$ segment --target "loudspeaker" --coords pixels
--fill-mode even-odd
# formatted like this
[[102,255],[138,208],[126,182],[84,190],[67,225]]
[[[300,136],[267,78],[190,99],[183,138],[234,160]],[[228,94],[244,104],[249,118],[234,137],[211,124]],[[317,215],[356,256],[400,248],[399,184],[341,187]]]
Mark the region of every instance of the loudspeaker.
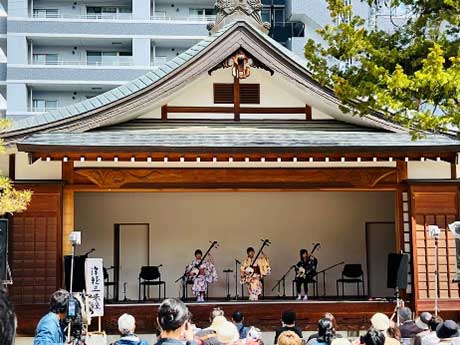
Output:
[[387,287],[394,289],[397,287],[401,289],[406,289],[408,282],[408,264],[409,258],[408,254],[400,254],[392,253],[388,255],[387,276]]
[[9,278],[7,272],[8,249],[8,220],[4,218],[0,219],[0,282],[5,281]]
[[[72,292],[82,292],[85,288],[85,264],[86,256],[74,256],[74,266],[73,283]],[[71,261],[72,255],[64,256],[65,285],[66,289],[70,292]]]

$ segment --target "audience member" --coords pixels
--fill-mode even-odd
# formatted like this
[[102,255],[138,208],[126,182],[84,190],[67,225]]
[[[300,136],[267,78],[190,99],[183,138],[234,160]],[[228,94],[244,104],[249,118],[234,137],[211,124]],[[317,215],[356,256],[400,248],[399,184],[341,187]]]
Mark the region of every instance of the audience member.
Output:
[[385,341],[385,336],[383,332],[372,327],[367,331],[365,335],[364,335],[359,338],[359,343],[363,345],[384,345]]
[[16,320],[12,305],[11,304],[8,299],[7,291],[1,288],[0,289],[0,345],[10,345],[14,344],[15,332],[15,328]]
[[223,323],[227,322],[226,318],[224,317],[222,312],[222,314],[220,315],[216,315],[218,316],[213,315],[214,317],[210,326],[209,327],[199,331],[195,334],[197,339],[201,344],[208,345],[219,345],[220,343],[217,338],[217,330]]
[[284,311],[282,315],[281,322],[282,323],[281,327],[277,328],[275,332],[275,337],[274,344],[277,344],[279,335],[283,332],[287,331],[291,331],[295,332],[301,339],[303,337],[302,332],[300,328],[296,326],[296,314],[295,312],[291,310],[286,310],[288,311]]
[[453,338],[455,338],[459,337],[459,331],[457,323],[451,320],[447,320],[438,325],[436,329],[436,334],[439,339],[439,344],[449,345],[453,344]]
[[302,339],[296,332],[292,331],[284,331],[279,335],[278,340],[278,345],[301,345],[302,343]]
[[391,324],[390,320],[387,315],[386,315],[382,313],[377,313],[372,316],[371,321],[372,326],[375,330],[380,331],[384,334],[385,338],[385,345],[400,345],[400,341],[399,341],[389,333],[390,328]]
[[120,339],[113,344],[118,345],[149,345],[145,340],[141,340],[138,336],[135,335],[135,327],[136,329],[135,318],[131,315],[125,313],[119,317],[118,322],[118,328],[121,335]]
[[310,340],[307,345],[331,345],[332,342],[335,337],[335,332],[333,328],[333,324],[331,320],[327,318],[323,318],[319,321],[318,326],[318,337]]
[[402,338],[413,338],[419,333],[423,330],[416,326],[414,319],[413,321],[412,318],[412,314],[411,309],[407,307],[403,307],[398,310],[398,313],[400,321],[400,326],[399,326]]
[[344,338],[336,338],[332,341],[331,345],[351,345],[351,343],[348,339]]
[[70,295],[66,290],[61,289],[51,294],[50,307],[48,314],[42,317],[37,326],[35,334],[34,345],[50,345],[48,344],[59,345],[64,344],[65,340],[65,335],[63,329],[63,320],[65,319],[67,312],[67,307]]
[[263,341],[262,340],[262,334],[261,330],[255,327],[251,327],[248,332],[247,335],[246,341],[246,345],[264,345]]
[[439,339],[436,334],[436,330],[439,325],[443,322],[442,318],[438,317],[433,317],[430,323],[430,333],[421,339],[421,344],[424,345],[434,345],[439,343]]
[[420,316],[416,319],[415,323],[416,325],[419,329],[423,330],[417,334],[414,339],[414,345],[421,345],[421,340],[430,333],[430,328],[429,326],[431,321],[433,317],[431,313],[427,312],[424,312],[420,314]]
[[239,332],[239,335],[240,339],[246,339],[247,337],[248,332],[248,328],[244,326],[244,317],[242,313],[238,311],[235,311],[232,315],[232,320]]
[[226,345],[231,344],[239,344],[237,343],[243,344],[240,340],[240,336],[237,328],[232,322],[226,321],[222,323],[221,323],[217,329],[216,330],[217,340],[218,340],[220,344]]
[[188,309],[183,302],[177,299],[170,298],[163,301],[158,310],[157,321],[161,331],[159,339],[156,345],[183,345],[185,341],[189,343],[193,343],[194,334],[193,333],[193,329],[190,324],[190,314]]
[[[332,313],[328,312],[326,312],[323,317],[332,321],[334,333],[336,338],[340,338],[343,337],[339,334],[337,334],[338,327],[336,319]],[[308,342],[312,340],[313,339],[318,337],[318,332],[311,334],[308,339]]]

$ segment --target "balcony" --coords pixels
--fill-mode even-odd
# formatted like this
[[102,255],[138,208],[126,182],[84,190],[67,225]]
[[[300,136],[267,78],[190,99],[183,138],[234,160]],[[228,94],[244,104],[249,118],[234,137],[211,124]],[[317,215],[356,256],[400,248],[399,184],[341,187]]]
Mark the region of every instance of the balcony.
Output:
[[87,21],[111,21],[126,20],[128,21],[133,19],[132,13],[97,14],[90,14],[76,15],[53,13],[35,13],[32,15],[32,19],[41,20],[67,20],[71,19]]
[[88,57],[88,59],[84,60],[71,61],[67,60],[57,60],[37,61],[35,60],[31,62],[32,65],[37,66],[85,66],[90,67],[113,66],[123,66],[127,67],[129,66],[133,66],[133,56],[105,57],[92,58]]
[[76,16],[48,18],[43,18],[40,16],[37,18],[12,18],[8,19],[8,33],[13,33],[38,34],[45,36],[50,35],[64,37],[77,34],[92,36],[118,36],[123,37],[127,35],[132,35],[145,36],[148,32],[153,39],[180,36],[185,39],[202,39],[208,36],[208,32],[206,25],[212,18],[204,16],[175,17],[159,16],[154,16],[149,20],[142,21],[138,20],[133,20],[117,19],[111,20],[102,15],[106,19],[94,19],[100,15],[82,16]]

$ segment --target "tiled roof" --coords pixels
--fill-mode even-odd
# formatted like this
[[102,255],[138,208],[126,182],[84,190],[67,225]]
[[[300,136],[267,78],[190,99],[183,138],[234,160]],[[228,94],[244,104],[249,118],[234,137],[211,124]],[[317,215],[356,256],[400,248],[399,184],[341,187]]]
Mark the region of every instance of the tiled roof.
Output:
[[369,147],[382,149],[410,147],[414,148],[443,147],[460,148],[460,142],[443,135],[428,135],[423,139],[412,141],[410,134],[373,131],[361,131],[330,129],[332,130],[306,130],[299,127],[281,126],[273,128],[239,125],[227,126],[195,126],[189,124],[170,128],[160,127],[156,129],[140,130],[123,130],[91,131],[83,133],[66,133],[62,132],[35,134],[24,140],[21,144],[29,146],[78,147],[128,148],[135,148],[213,148],[305,148],[364,148]]

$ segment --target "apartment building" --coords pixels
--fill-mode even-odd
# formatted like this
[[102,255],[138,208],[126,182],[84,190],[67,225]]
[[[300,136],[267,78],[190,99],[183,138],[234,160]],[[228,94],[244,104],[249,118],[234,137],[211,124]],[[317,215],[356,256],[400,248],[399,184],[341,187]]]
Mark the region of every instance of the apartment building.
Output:
[[[12,119],[19,119],[56,108],[69,105],[100,94],[135,78],[175,57],[209,35],[205,26],[215,18],[214,0],[101,0],[97,1],[61,0],[9,0],[2,3],[4,10],[0,20],[0,47],[7,57],[0,59],[0,110]],[[326,0],[263,0],[262,18],[272,24],[271,36],[299,55],[303,56],[303,47],[307,38],[319,39],[316,30],[329,22]],[[358,0],[352,0],[356,12],[368,19],[371,12],[367,5]]]

